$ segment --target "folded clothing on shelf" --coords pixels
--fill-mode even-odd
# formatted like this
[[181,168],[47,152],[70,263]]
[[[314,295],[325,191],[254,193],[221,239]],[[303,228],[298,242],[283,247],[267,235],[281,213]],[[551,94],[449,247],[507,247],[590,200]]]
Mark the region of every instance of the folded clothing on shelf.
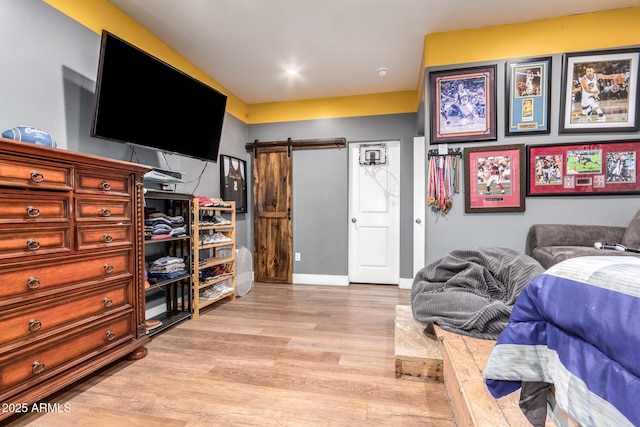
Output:
[[186,263],[182,258],[178,257],[164,256],[153,261],[148,267],[148,278],[151,283],[155,283],[166,280],[174,279],[188,274]]
[[174,237],[186,237],[187,235],[184,224],[185,222],[184,217],[180,216],[169,216],[161,212],[146,209],[145,214],[144,229],[145,239],[150,240],[155,240]]

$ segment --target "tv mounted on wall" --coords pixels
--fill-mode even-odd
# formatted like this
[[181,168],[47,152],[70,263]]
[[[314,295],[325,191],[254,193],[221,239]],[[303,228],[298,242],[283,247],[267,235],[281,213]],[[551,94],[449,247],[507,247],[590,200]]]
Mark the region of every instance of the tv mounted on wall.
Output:
[[143,146],[213,162],[217,161],[227,98],[224,94],[197,80],[107,31],[103,31],[101,42],[91,136],[104,139]]

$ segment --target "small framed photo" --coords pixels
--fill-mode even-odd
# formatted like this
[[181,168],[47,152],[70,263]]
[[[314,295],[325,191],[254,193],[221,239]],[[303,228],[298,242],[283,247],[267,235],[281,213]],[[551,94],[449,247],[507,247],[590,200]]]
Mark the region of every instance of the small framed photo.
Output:
[[640,176],[636,165],[640,146],[640,140],[614,142],[527,146],[527,173],[528,177],[527,190],[527,196],[561,196],[621,194],[640,194]]
[[220,190],[221,198],[226,201],[235,201],[236,213],[247,213],[247,179],[246,162],[238,158],[222,154],[220,154]]
[[465,205],[465,213],[504,212],[525,212],[525,147],[523,143],[515,145],[503,145],[487,147],[481,147],[465,148],[464,153]]
[[594,132],[630,132],[638,130],[638,77],[640,49],[636,48],[572,53],[563,54],[563,69],[559,133]]
[[496,140],[496,90],[495,81],[496,65],[478,67],[447,71],[430,72],[431,100],[431,144],[492,140]]
[[521,135],[550,133],[550,98],[551,76],[551,57],[508,60],[506,64],[506,122],[505,135]]

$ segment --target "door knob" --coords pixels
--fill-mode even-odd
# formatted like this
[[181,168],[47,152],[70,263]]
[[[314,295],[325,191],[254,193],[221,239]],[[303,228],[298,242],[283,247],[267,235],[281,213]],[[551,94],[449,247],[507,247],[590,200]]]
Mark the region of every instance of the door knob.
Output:
[[421,218],[418,218],[414,221],[418,224],[421,224],[422,221]]
[[351,221],[352,223],[356,223],[357,221],[357,219],[356,218],[352,218]]

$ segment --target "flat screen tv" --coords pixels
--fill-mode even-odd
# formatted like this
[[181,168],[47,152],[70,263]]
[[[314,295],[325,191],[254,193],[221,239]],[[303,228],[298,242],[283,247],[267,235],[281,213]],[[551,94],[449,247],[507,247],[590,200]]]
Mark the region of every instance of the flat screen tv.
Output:
[[91,131],[91,136],[104,139],[143,146],[213,162],[217,160],[226,106],[227,96],[107,31],[103,31],[102,36]]

